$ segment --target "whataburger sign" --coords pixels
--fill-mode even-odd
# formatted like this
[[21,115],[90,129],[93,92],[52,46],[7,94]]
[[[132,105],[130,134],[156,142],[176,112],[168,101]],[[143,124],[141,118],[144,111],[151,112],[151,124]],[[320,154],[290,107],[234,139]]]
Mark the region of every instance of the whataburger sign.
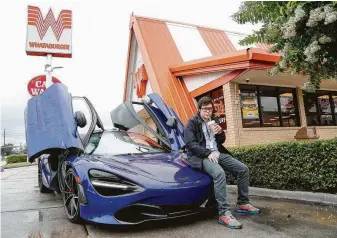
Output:
[[48,12],[44,17],[39,7],[32,6],[28,6],[27,32],[26,49],[26,53],[29,55],[44,56],[50,54],[55,57],[66,57],[71,58],[72,54],[72,11],[68,10],[62,10],[56,18],[51,8]]

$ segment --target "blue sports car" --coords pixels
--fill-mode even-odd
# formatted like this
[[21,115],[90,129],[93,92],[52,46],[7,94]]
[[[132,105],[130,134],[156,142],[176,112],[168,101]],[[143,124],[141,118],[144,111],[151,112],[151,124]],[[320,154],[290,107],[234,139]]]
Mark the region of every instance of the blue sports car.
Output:
[[125,102],[111,112],[111,118],[115,129],[105,130],[102,122],[93,106],[86,97],[71,97],[66,86],[62,84],[54,84],[41,94],[29,100],[25,112],[26,137],[28,157],[31,162],[37,159],[38,163],[38,182],[41,193],[55,191],[62,194],[66,216],[72,222],[87,221],[104,224],[137,224],[147,221],[167,219],[186,216],[199,213],[210,206],[212,190],[211,179],[204,173],[194,170],[185,162],[183,149],[184,145],[182,138],[183,130],[183,125],[173,110],[167,106],[157,94],[148,95],[148,100],[141,100],[137,102]]

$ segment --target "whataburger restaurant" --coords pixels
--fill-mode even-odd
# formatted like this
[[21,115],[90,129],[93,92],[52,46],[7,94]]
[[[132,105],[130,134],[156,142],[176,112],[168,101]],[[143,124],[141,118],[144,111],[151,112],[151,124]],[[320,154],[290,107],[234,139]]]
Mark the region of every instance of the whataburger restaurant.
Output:
[[215,115],[221,121],[221,125],[228,135],[225,145],[230,147],[257,144],[263,144],[284,141],[293,141],[299,138],[314,139],[325,139],[337,137],[337,82],[333,80],[325,80],[321,85],[321,89],[315,93],[308,93],[300,89],[303,83],[307,81],[307,76],[283,73],[272,77],[267,73],[280,59],[280,55],[268,53],[268,46],[261,44],[252,45],[248,48],[240,46],[238,42],[244,35],[232,32],[171,21],[135,16],[131,16],[128,55],[125,83],[124,100],[140,101],[148,94],[154,92],[159,94],[169,106],[173,108],[184,123],[197,112],[196,101],[206,95],[211,97],[214,101],[216,110]]

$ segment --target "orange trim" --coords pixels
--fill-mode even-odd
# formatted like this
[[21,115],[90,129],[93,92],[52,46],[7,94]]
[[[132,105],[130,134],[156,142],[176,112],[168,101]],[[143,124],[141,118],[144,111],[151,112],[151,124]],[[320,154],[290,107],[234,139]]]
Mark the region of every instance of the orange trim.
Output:
[[230,71],[240,69],[245,69],[249,68],[250,62],[248,61],[242,61],[244,62],[233,63],[221,65],[217,65],[208,67],[194,69],[182,71],[180,71],[176,73],[173,74],[176,76],[185,76],[203,74],[216,72],[223,71]]
[[245,61],[249,60],[249,56],[248,55],[247,50],[239,50],[241,51],[230,52],[224,53],[219,55],[203,58],[202,59],[185,62],[181,64],[176,66],[170,67],[170,71],[173,73],[180,71],[199,68],[206,67],[235,62]]
[[190,107],[191,112],[192,110],[192,114],[196,114],[197,112],[197,108],[194,102],[192,97],[190,95],[186,85],[184,81],[184,80],[177,78],[177,80],[179,80],[181,86],[184,92],[185,93],[181,96],[185,96],[187,101],[189,102],[188,104]]
[[218,65],[207,67],[181,71],[173,74],[176,76],[185,76],[203,74],[216,72],[223,71],[230,71],[240,69],[248,69],[265,70],[269,69],[275,66],[275,63],[268,63],[257,61],[242,61],[244,62],[230,63],[231,64]]
[[260,49],[251,48],[251,49],[225,53],[215,56],[208,57],[197,60],[185,62],[180,65],[170,67],[170,71],[175,74],[180,71],[199,68],[212,66],[224,64],[242,62],[240,61],[255,60],[264,61],[267,63],[277,63],[280,59],[280,54],[268,54],[266,50]]
[[52,54],[53,57],[70,58],[72,58],[72,54],[68,54],[56,53],[50,53],[40,52],[26,51],[26,54],[32,56],[47,56],[47,54]]
[[249,58],[252,60],[257,60],[262,61],[271,62],[275,63],[280,61],[280,58],[282,54],[272,54],[268,53],[268,51],[264,49],[252,48],[248,50]]
[[276,62],[280,61],[280,54],[268,54],[266,50],[253,48],[253,49],[227,53],[216,56],[204,58],[199,60],[192,61],[183,63],[180,66],[170,67],[171,72],[176,76],[182,76],[199,74],[222,71],[241,69],[247,68],[252,69],[268,69],[274,66]]
[[249,65],[248,69],[265,70],[270,69],[275,66],[275,63],[269,63],[258,61],[249,61]]
[[204,85],[201,87],[190,92],[191,97],[194,98],[212,90],[225,84],[237,77],[241,75],[241,74],[245,72],[246,71],[242,69],[240,70],[235,70],[213,81]]

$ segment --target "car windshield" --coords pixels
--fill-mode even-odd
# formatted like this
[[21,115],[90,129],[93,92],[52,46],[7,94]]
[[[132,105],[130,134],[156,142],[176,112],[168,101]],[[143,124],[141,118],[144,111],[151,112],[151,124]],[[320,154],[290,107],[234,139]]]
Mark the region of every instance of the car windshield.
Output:
[[94,133],[91,137],[89,143],[85,149],[85,153],[91,155],[127,155],[132,154],[155,153],[168,153],[169,151],[164,148],[151,139],[145,136],[138,134],[130,132],[120,131],[104,131],[106,132]]

